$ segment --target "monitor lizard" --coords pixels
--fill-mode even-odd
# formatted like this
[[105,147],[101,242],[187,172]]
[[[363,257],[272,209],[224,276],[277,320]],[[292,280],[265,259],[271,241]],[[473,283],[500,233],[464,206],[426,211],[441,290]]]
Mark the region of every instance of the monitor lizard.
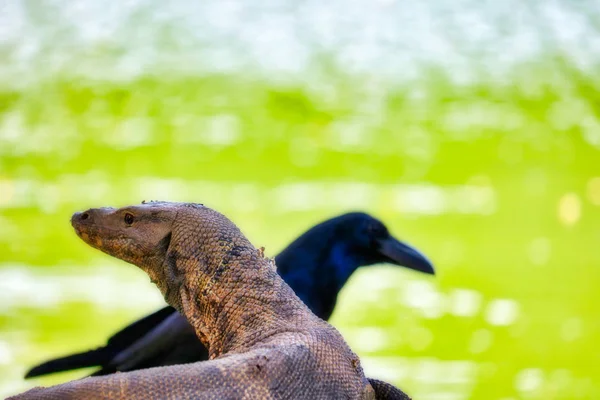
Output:
[[256,249],[234,224],[222,214],[200,204],[186,203],[152,202],[123,208],[99,208],[73,214],[72,224],[80,238],[93,247],[141,268],[157,286],[167,302],[186,317],[209,352],[210,360],[191,364],[168,366],[82,379],[47,388],[34,388],[12,399],[175,399],[302,398],[313,399],[326,398],[365,399],[388,398],[409,399],[404,393],[387,383],[369,379],[365,376],[359,360],[336,329],[313,314],[276,272],[274,260],[265,257],[262,249]]
[[[430,274],[434,273],[433,265],[421,252],[406,243],[395,238],[380,220],[364,212],[350,212],[328,219],[312,227],[286,247],[275,259],[278,273],[315,315],[324,320],[329,320],[337,301],[338,294],[352,274],[360,267],[381,263],[387,263]],[[30,378],[73,369],[97,366],[101,368],[93,372],[94,376],[160,366],[190,363],[208,359],[208,352],[198,339],[193,328],[184,317],[171,306],[167,306],[129,325],[110,337],[104,346],[50,360],[34,367],[27,373],[26,378]]]

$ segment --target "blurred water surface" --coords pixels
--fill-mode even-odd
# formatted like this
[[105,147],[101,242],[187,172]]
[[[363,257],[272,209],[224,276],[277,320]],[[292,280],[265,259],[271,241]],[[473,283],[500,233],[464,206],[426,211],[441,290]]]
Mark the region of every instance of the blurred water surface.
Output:
[[361,356],[367,373],[393,381],[418,399],[600,399],[600,355],[596,349],[600,328],[597,316],[600,254],[595,250],[600,239],[600,154],[599,85],[595,75],[600,55],[600,8],[595,1],[489,2],[434,0],[412,4],[395,0],[339,2],[207,1],[195,5],[180,2],[136,0],[121,3],[5,0],[0,9],[0,396],[15,393],[31,385],[56,383],[84,375],[76,372],[25,383],[21,377],[27,367],[47,358],[100,345],[106,337],[129,322],[162,305],[160,295],[142,272],[87,247],[75,237],[67,220],[74,211],[93,206],[129,204],[152,199],[204,202],[231,217],[256,245],[273,255],[307,228],[321,220],[349,210],[365,210],[383,219],[393,233],[422,249],[435,263],[439,274],[433,279],[386,265],[361,269],[344,289],[332,321]]

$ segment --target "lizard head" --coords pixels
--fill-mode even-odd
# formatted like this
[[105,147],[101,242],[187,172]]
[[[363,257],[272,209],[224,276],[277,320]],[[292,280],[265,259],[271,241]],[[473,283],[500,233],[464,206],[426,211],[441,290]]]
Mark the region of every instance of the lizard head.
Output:
[[231,248],[253,248],[234,224],[221,214],[200,204],[161,202],[143,202],[142,204],[118,208],[94,208],[73,214],[71,221],[77,235],[90,246],[137,266],[144,270],[157,285],[169,303],[177,302],[177,293],[186,272],[195,269],[196,273],[211,276],[212,272]]
[[110,255],[139,266],[145,269],[157,264],[162,264],[172,237],[172,229],[177,216],[177,208],[164,203],[152,203],[130,206],[116,209],[111,207],[95,208],[73,214],[71,221],[77,235],[89,245]]

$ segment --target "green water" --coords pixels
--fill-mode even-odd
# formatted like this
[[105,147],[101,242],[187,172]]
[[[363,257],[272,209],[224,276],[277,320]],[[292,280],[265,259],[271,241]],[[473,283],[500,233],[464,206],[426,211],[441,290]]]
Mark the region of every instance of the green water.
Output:
[[518,67],[503,83],[482,76],[474,85],[460,86],[433,69],[426,79],[394,87],[371,77],[336,75],[326,85],[280,84],[247,75],[219,75],[203,77],[151,76],[123,83],[57,78],[27,88],[0,91],[0,371],[0,396],[14,393],[34,385],[48,385],[84,375],[76,372],[24,383],[21,376],[28,367],[47,358],[100,345],[110,333],[163,304],[145,275],[82,244],[67,223],[72,212],[88,207],[126,204],[153,199],[202,202],[229,215],[257,245],[273,255],[312,224],[348,210],[365,210],[381,218],[397,236],[417,246],[433,260],[439,273],[433,278],[389,266],[366,267],[355,274],[341,294],[332,322],[361,356],[368,373],[393,381],[418,399],[600,399],[600,354],[597,350],[600,328],[597,316],[600,276],[600,129],[597,79],[551,61]]

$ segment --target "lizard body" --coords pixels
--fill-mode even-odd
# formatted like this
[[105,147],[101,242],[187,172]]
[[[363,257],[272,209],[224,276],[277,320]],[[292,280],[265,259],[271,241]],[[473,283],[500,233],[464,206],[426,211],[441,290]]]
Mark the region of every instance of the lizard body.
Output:
[[265,258],[225,216],[204,206],[186,203],[153,202],[119,209],[102,208],[74,214],[72,223],[78,235],[89,245],[141,268],[159,288],[166,301],[186,317],[209,352],[210,360],[191,364],[170,366],[88,378],[47,388],[34,388],[13,399],[146,399],[323,398],[373,399],[383,388],[374,380],[374,388],[364,374],[358,358],[347,345],[337,330],[313,314],[276,272],[273,261]]
[[[315,225],[291,243],[275,258],[278,273],[318,318],[328,320],[335,306],[338,293],[354,271],[360,267],[384,262],[430,274],[434,273],[433,265],[419,251],[395,238],[381,221],[364,212],[353,212],[334,217]],[[208,359],[208,352],[198,339],[193,328],[183,316],[171,307],[167,306],[129,325],[111,337],[105,346],[96,349],[51,360],[34,367],[27,373],[26,378],[83,367],[100,366],[93,376],[153,367],[189,363]]]

